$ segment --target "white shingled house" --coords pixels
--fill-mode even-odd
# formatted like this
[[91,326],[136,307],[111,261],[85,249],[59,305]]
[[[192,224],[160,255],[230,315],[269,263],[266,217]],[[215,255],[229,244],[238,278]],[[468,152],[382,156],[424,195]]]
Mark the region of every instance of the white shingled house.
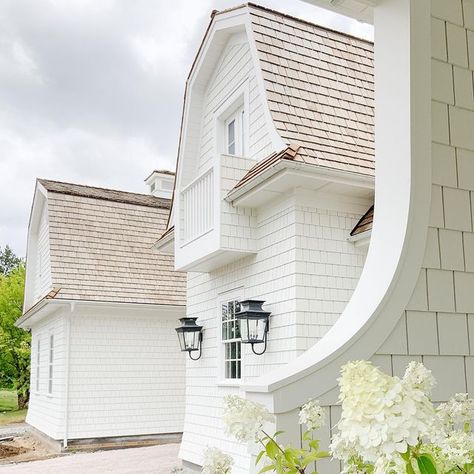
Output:
[[[319,435],[325,447],[339,416],[337,380],[341,365],[352,359],[370,359],[391,374],[401,375],[410,360],[422,360],[438,380],[432,400],[445,402],[454,392],[474,392],[474,108],[473,85],[474,57],[474,3],[470,0],[306,0],[311,3],[375,24],[375,51],[371,43],[252,4],[214,13],[187,81],[173,204],[169,226],[156,245],[160,253],[174,253],[176,271],[187,272],[187,332],[186,410],[181,456],[188,468],[199,470],[205,446],[217,446],[235,457],[235,474],[255,472],[251,451],[227,438],[220,418],[223,395],[236,392],[266,405],[276,416],[276,429],[286,430],[286,441],[299,444],[298,408],[310,398],[319,398],[330,421]],[[340,464],[326,460],[316,466],[321,474],[339,473]]]
[[[374,194],[373,89],[373,45],[366,41],[336,32],[251,4],[214,14],[188,79],[172,216],[168,230],[157,244],[158,251],[174,253],[176,270],[187,273],[187,315],[204,328],[200,360],[188,360],[185,426],[180,454],[190,468],[201,465],[203,448],[213,444],[235,455],[238,473],[248,472],[250,459],[245,449],[224,436],[219,414],[223,395],[240,392],[245,385],[258,381],[263,374],[282,368],[321,340],[343,311],[359,279],[365,261],[371,226]],[[270,316],[266,343],[245,344],[242,324],[235,318],[245,300],[264,301],[263,308]],[[200,355],[198,351],[189,353],[194,359]]]
[[63,448],[94,440],[103,445],[119,437],[121,442],[157,439],[162,441],[179,439],[183,428],[185,367],[175,332],[177,320],[185,314],[185,282],[182,274],[175,272],[170,257],[157,254],[152,248],[156,238],[165,228],[168,217],[174,173],[154,171],[146,181],[153,195],[137,194],[45,180],[37,180],[29,227],[24,314],[16,325],[32,331],[31,396],[26,423],[55,440],[61,441]]

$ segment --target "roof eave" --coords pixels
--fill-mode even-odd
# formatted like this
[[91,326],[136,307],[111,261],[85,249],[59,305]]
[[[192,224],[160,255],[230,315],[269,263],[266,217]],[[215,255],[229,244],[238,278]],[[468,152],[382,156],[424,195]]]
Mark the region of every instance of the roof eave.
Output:
[[76,306],[92,307],[101,308],[105,307],[114,308],[130,308],[144,310],[162,311],[168,313],[175,313],[177,316],[184,315],[186,309],[186,305],[147,303],[135,303],[86,300],[64,299],[45,299],[33,307],[29,310],[15,322],[15,326],[26,330],[31,329],[32,325],[37,323],[56,310],[62,307],[70,307],[72,312]]
[[354,172],[334,169],[295,161],[286,159],[281,159],[270,167],[241,186],[230,191],[225,198],[226,201],[231,203],[237,207],[239,204],[239,200],[248,193],[255,190],[259,186],[266,181],[270,179],[283,170],[297,170],[320,176],[324,178],[373,189],[375,184],[375,180],[373,176]]
[[153,248],[156,250],[169,255],[173,255],[174,253],[174,230],[168,233],[159,239],[153,244]]
[[357,247],[361,246],[368,245],[370,241],[372,231],[371,229],[348,237],[346,241],[354,243]]
[[307,3],[344,15],[365,23],[372,24],[374,23],[374,8],[376,5],[376,0],[352,0],[350,3],[345,0],[302,0]]

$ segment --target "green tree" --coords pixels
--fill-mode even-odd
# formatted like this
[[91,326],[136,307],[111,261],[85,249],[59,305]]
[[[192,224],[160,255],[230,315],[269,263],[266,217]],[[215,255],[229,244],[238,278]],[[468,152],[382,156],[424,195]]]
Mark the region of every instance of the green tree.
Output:
[[21,262],[10,270],[6,275],[0,274],[0,384],[14,388],[18,395],[18,405],[20,409],[24,408],[28,405],[29,395],[30,363],[30,349],[31,337],[29,333],[16,327],[14,323],[22,314],[23,299],[24,293],[25,269],[24,264]]
[[0,275],[8,275],[11,271],[20,266],[23,261],[20,257],[17,257],[11,248],[7,244],[3,250],[0,246]]

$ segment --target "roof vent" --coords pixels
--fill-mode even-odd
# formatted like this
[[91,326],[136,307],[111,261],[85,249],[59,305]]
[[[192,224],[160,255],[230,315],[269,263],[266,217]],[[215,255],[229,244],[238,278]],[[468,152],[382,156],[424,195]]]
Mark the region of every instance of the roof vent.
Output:
[[171,199],[173,191],[174,185],[175,173],[167,170],[155,170],[144,180],[148,188],[149,193],[154,196],[162,198]]

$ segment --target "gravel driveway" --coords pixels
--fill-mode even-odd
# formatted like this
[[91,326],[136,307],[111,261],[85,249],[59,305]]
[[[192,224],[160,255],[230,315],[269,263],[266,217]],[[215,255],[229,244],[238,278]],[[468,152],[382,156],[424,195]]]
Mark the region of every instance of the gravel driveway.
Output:
[[28,462],[12,465],[0,466],[0,474],[110,474],[169,474],[176,467],[181,466],[178,458],[179,444],[168,444],[156,446],[105,451],[93,453],[83,453],[67,455],[48,460]]

